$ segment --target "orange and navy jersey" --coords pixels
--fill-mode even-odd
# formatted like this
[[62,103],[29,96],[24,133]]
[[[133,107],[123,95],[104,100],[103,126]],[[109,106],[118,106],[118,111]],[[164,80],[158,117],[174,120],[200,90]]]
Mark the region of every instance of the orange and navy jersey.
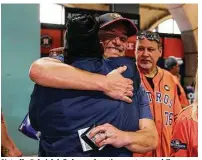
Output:
[[183,108],[189,105],[189,102],[187,98],[184,90],[176,76],[173,75],[173,77],[174,81],[179,89],[179,93],[178,94],[180,102]]
[[187,106],[189,107],[184,108],[182,112],[179,115],[176,121],[175,122],[173,130],[173,134],[171,142],[171,156],[174,157],[197,157],[198,155],[198,122],[192,119],[191,114],[192,110],[192,106]]
[[152,79],[154,85],[154,89],[152,88],[147,79],[142,73],[140,73],[141,77],[142,84],[143,84],[148,96],[150,103],[151,112],[152,112],[156,126],[158,133],[159,138],[158,147],[153,151],[143,154],[139,154],[135,153],[133,157],[165,157],[170,156],[170,143],[172,135],[172,131],[174,123],[174,119],[177,114],[178,116],[178,114],[182,108],[181,107],[177,93],[177,88],[172,76],[169,72],[158,67],[158,72],[156,76]]

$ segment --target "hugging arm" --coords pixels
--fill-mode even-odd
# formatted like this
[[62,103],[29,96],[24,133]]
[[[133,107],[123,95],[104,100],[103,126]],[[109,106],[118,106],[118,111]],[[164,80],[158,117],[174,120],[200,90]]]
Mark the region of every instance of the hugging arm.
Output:
[[59,60],[47,57],[36,60],[32,65],[31,65],[29,73],[30,79],[36,83],[43,86],[48,87],[66,89],[89,90],[95,90],[102,91],[107,95],[115,99],[119,99],[130,103],[132,102],[130,96],[132,96],[133,86],[132,87],[133,82],[129,79],[123,77],[121,74],[123,72],[128,68],[126,67],[118,67],[120,68],[114,70],[107,75],[102,75],[88,72],[71,66],[63,63]]
[[[131,135],[131,142],[125,147],[132,151],[138,153],[144,153],[153,150],[157,147],[158,143],[158,133],[154,122],[152,116],[150,108],[149,103],[148,97],[144,88],[141,84],[140,87],[137,92],[138,98],[140,115],[139,124],[139,130],[133,133],[130,133]],[[133,137],[132,135],[133,134]]]
[[109,144],[117,148],[124,147],[133,152],[140,153],[144,153],[153,150],[157,147],[158,141],[158,135],[156,127],[154,121],[150,118],[152,118],[150,109],[149,104],[148,98],[145,91],[144,91],[142,87],[140,87],[136,93],[138,96],[140,111],[140,115],[141,119],[139,119],[139,130],[134,132],[130,131],[123,131],[118,129],[110,124],[105,124],[98,126],[92,130],[90,134],[91,138],[95,136],[97,133],[103,132],[107,135],[107,139],[102,133],[99,137],[96,136],[96,143],[100,146],[102,146],[106,144]]

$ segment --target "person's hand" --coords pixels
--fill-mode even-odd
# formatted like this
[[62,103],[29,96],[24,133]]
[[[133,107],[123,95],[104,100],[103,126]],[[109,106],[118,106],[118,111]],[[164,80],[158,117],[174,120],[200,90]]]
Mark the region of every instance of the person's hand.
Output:
[[107,84],[105,88],[106,88],[104,92],[107,95],[112,98],[117,99],[130,103],[133,101],[131,100],[133,99],[129,98],[133,96],[133,81],[129,79],[123,77],[121,74],[122,73],[125,71],[126,71],[127,67],[125,66],[121,67],[120,67],[110,72],[107,76]]
[[96,127],[91,130],[89,135],[92,140],[93,137],[97,146],[102,147],[104,145],[110,144],[111,145],[117,148],[119,148],[123,147],[127,145],[127,141],[126,143],[127,137],[126,132],[120,130],[110,124],[107,123]]
[[56,56],[63,53],[64,49],[64,47],[60,47],[58,48],[54,48],[50,50],[49,51],[49,55],[50,57],[55,56]]

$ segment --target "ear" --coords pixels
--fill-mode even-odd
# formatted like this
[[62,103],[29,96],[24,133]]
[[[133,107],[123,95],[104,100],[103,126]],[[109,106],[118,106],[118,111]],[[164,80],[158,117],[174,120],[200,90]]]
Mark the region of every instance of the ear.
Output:
[[160,56],[159,54],[160,58],[162,55],[162,47],[159,47]]
[[101,51],[104,55],[105,51],[105,47],[103,42],[101,40],[100,43]]
[[135,58],[137,58],[137,54],[138,50],[139,40],[136,40],[134,53]]

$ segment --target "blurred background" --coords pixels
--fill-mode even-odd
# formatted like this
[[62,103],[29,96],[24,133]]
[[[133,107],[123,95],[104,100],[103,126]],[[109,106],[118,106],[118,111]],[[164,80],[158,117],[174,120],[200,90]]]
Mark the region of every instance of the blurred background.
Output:
[[[122,16],[132,20],[139,30],[149,30],[157,32],[160,34],[163,47],[163,55],[158,63],[163,69],[165,60],[170,56],[174,56],[183,61],[183,63],[180,67],[181,83],[184,87],[191,85],[193,81],[198,63],[198,4],[47,4],[43,4],[1,4],[1,19],[2,35],[1,39],[2,55],[1,59],[2,94],[1,93],[2,102],[1,106],[8,129],[9,134],[16,144],[19,149],[23,151],[23,154],[29,156],[37,154],[38,146],[38,142],[22,135],[18,130],[19,126],[27,112],[30,98],[34,83],[29,78],[28,74],[31,63],[38,58],[48,56],[50,49],[63,46],[63,35],[67,18],[79,13],[88,13],[97,16],[109,12],[119,12]],[[127,56],[134,56],[135,42],[135,36],[129,38]]]

